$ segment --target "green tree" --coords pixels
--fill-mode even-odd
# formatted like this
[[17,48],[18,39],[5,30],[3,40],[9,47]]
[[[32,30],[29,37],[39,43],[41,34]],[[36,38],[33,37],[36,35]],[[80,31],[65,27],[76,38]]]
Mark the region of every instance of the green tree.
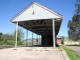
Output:
[[3,40],[1,39],[3,34],[0,32],[0,41]]
[[[18,29],[18,34],[17,38],[18,42],[18,45],[21,45],[22,43],[22,41],[21,41],[23,38],[24,34],[22,30],[20,29]],[[12,35],[12,38],[15,42],[16,39],[16,29]]]

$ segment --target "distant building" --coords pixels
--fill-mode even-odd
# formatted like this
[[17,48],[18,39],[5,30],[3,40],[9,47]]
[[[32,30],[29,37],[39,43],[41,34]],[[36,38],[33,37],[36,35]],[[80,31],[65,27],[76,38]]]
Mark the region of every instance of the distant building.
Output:
[[62,36],[58,36],[57,39],[57,43],[58,45],[62,45],[63,43],[63,41],[64,37]]

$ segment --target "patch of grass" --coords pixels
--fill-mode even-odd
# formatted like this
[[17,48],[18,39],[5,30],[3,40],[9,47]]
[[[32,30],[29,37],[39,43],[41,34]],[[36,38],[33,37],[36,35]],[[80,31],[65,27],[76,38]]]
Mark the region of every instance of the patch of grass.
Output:
[[66,46],[60,46],[60,48],[65,50],[70,59],[71,60],[80,60],[80,57],[76,55],[76,52],[70,49],[65,47]]
[[70,46],[76,46],[80,47],[80,45],[67,45]]

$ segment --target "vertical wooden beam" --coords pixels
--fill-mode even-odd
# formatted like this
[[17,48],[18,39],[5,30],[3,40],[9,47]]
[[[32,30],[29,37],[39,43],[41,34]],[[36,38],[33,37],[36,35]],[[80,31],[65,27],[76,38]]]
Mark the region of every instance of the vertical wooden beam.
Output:
[[39,46],[39,35],[37,35],[38,43]]
[[36,33],[36,41],[38,45],[38,35]]
[[55,21],[56,20],[52,19],[52,25],[53,37],[53,47],[56,48],[56,44],[55,33]]
[[38,35],[36,36],[37,40],[37,46],[38,44]]
[[42,35],[40,35],[40,38],[41,42],[40,40],[40,44],[41,46],[42,39]]
[[33,31],[32,33],[32,47],[33,45]]
[[28,44],[26,45],[29,45],[28,36],[28,31],[27,29],[27,34],[26,35],[27,39],[26,43]]
[[16,23],[16,39],[15,44],[15,48],[17,48],[17,43],[18,31],[18,20]]

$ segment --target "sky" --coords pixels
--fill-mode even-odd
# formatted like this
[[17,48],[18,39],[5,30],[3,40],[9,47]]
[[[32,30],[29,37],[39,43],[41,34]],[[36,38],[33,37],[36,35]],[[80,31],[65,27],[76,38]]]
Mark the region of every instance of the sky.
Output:
[[75,6],[76,0],[0,0],[0,32],[4,33],[4,34],[8,33],[12,33],[15,29],[15,24],[11,23],[10,20],[15,16],[17,16],[15,15],[21,11],[30,4],[34,1],[38,2],[38,3],[43,5],[53,10],[54,11],[58,12],[59,14],[63,15],[63,19],[60,30],[58,36],[68,36],[68,32],[67,34],[68,29],[67,25],[69,20],[71,20],[73,15],[74,15]]

